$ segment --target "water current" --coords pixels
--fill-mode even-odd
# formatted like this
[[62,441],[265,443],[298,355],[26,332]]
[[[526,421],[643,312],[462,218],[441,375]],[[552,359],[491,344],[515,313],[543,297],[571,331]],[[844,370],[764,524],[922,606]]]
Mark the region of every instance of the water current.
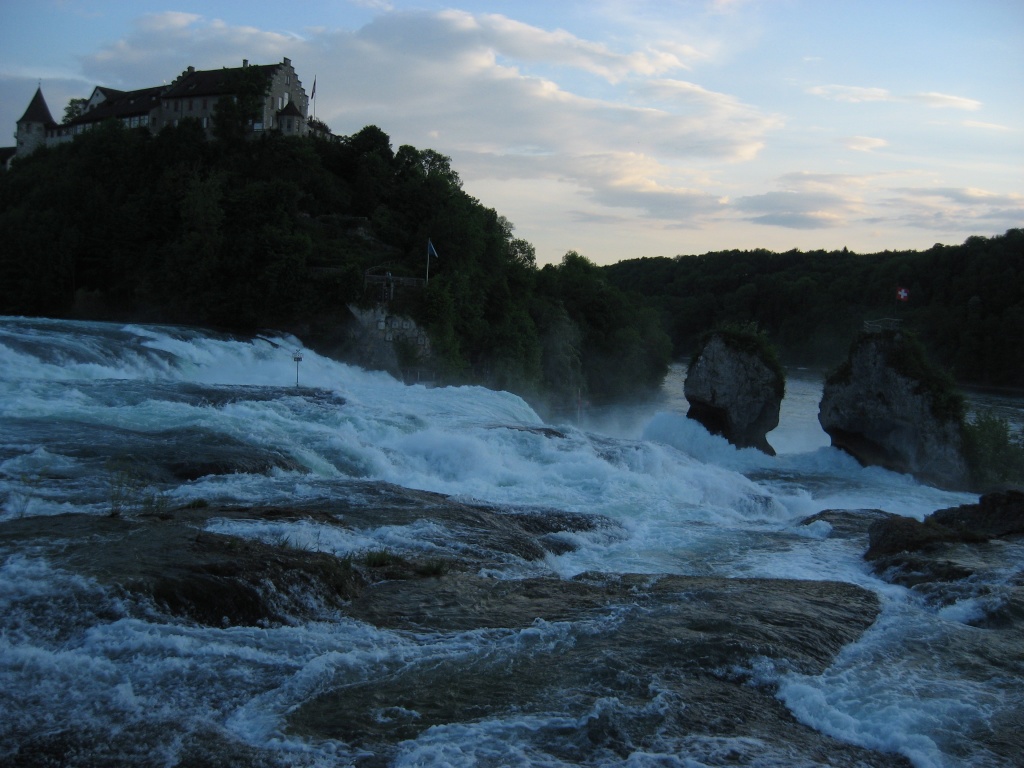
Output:
[[[780,427],[768,436],[779,455],[736,449],[684,418],[683,367],[673,367],[658,401],[547,424],[520,397],[479,388],[412,386],[321,357],[285,335],[240,339],[187,328],[0,318],[0,523],[81,513],[106,517],[112,508],[118,456],[191,445],[272,457],[271,469],[209,474],[134,489],[160,510],[195,505],[359,504],[373,485],[446,495],[459,503],[600,517],[613,525],[563,535],[567,546],[534,561],[510,556],[487,564],[485,575],[501,583],[595,573],[842,582],[867,589],[881,604],[876,620],[816,673],[765,661],[742,671],[744,686],[768,692],[786,718],[825,736],[921,767],[1013,765],[990,735],[1024,724],[1024,648],[1021,626],[998,629],[979,621],[1021,579],[1024,545],[1007,543],[991,554],[987,573],[941,603],[877,577],[863,559],[864,537],[835,536],[830,522],[800,523],[821,510],[880,510],[921,519],[936,509],[974,502],[977,496],[934,489],[899,474],[861,466],[829,445],[816,420],[822,378],[813,371],[790,371]],[[627,620],[622,612],[467,630],[390,628],[340,613],[262,626],[207,626],[174,617],[55,561],[42,547],[0,538],[0,760],[26,764],[204,764],[317,765],[374,764],[373,750],[353,732],[394,729],[388,750],[375,757],[388,765],[829,765],[829,757],[796,759],[765,737],[714,737],[665,725],[607,748],[572,740],[621,716],[667,723],[668,711],[688,706],[665,661],[637,688],[645,660],[603,642]],[[207,520],[205,530],[342,556],[377,550],[419,557],[459,558],[466,538],[452,526],[427,517],[335,527],[315,521],[233,517]],[[516,687],[461,691],[462,704],[419,706],[402,692],[415,685],[441,686],[468,670],[504,670],[488,679],[547,682],[563,665],[565,681],[533,695]],[[314,725],[334,710],[308,707],[341,691],[366,704],[329,735]],[[1007,397],[973,404],[996,407],[1020,428],[1024,404]],[[34,745],[72,744],[49,763],[27,757]],[[601,696],[584,696],[592,676],[610,676]],[[572,667],[585,648],[589,667]]]

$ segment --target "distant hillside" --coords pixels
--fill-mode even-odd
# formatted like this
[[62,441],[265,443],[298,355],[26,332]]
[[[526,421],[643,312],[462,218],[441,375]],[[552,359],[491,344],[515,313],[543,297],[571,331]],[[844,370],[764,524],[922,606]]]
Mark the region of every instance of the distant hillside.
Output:
[[[657,309],[670,336],[675,356],[689,355],[704,330],[725,323],[757,323],[790,362],[833,364],[840,359],[866,319],[896,317],[921,337],[933,359],[951,371],[961,382],[982,385],[1024,387],[1024,230],[1014,229],[994,238],[972,237],[957,246],[936,245],[927,250],[860,254],[822,251],[774,253],[766,250],[717,252],[702,255],[627,260],[603,269],[612,284],[639,297]],[[907,290],[906,302],[896,297],[899,287]]]
[[[364,286],[364,271],[376,266],[406,281],[389,302],[389,311],[410,316],[429,331],[435,356],[429,363],[449,381],[479,382],[564,405],[582,396],[597,401],[621,398],[658,385],[667,369],[670,346],[654,312],[632,302],[608,283],[600,269],[578,254],[569,253],[561,265],[536,268],[533,246],[513,236],[512,224],[464,192],[447,156],[405,145],[393,152],[388,135],[373,125],[339,141],[268,133],[249,142],[207,141],[198,121],[185,121],[156,135],[110,122],[81,135],[72,143],[39,150],[0,175],[0,314],[185,323],[243,331],[274,327],[299,331],[341,324],[350,304],[369,306],[381,299],[381,285]],[[428,286],[408,285],[425,276],[428,237],[436,248]]]

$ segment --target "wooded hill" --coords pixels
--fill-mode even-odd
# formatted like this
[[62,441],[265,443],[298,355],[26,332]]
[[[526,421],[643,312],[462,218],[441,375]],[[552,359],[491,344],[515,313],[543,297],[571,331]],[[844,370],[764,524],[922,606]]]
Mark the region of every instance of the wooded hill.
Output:
[[[154,136],[113,123],[96,128],[68,144],[41,149],[0,176],[0,314],[196,324],[237,331],[272,328],[327,335],[347,316],[347,304],[371,305],[382,297],[380,285],[364,289],[364,270],[383,264],[396,277],[424,277],[428,237],[441,257],[431,262],[429,286],[398,288],[389,310],[411,316],[428,330],[443,381],[477,382],[565,405],[582,396],[599,403],[659,386],[670,358],[670,345],[655,312],[610,285],[601,270],[578,253],[568,253],[561,264],[537,269],[533,246],[514,236],[511,223],[464,192],[447,156],[405,145],[393,152],[388,135],[373,125],[340,140],[288,137],[272,132],[248,141],[220,129],[217,141],[205,141],[198,122],[184,121]],[[415,365],[414,350],[405,350],[407,363]]]
[[[719,325],[756,325],[776,345],[785,362],[829,366],[841,360],[866,319],[894,317],[919,335],[931,358],[963,383],[1024,388],[1024,229],[1013,229],[998,237],[970,237],[961,245],[936,245],[925,251],[892,251],[861,255],[844,250],[776,253],[765,250],[712,252],[699,256],[632,259],[602,268],[612,285],[641,297],[659,311],[677,357],[689,355],[704,332]],[[899,287],[907,290],[907,301],[896,298]]]

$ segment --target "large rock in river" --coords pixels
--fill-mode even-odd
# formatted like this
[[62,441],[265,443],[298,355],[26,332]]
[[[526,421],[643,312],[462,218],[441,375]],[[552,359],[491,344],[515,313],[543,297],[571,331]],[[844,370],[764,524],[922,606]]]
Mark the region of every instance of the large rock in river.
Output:
[[948,383],[927,364],[918,345],[901,332],[864,333],[853,345],[846,362],[826,381],[819,409],[819,422],[835,446],[849,453],[864,465],[878,465],[894,471],[911,474],[921,480],[941,487],[963,489],[969,485],[969,469],[966,461],[962,431],[962,401]]
[[770,455],[776,455],[765,436],[778,425],[780,408],[785,386],[783,373],[753,336],[717,331],[711,334],[691,365],[684,386],[685,397],[689,403],[688,417],[699,422],[713,434],[721,435],[738,447],[755,447]]

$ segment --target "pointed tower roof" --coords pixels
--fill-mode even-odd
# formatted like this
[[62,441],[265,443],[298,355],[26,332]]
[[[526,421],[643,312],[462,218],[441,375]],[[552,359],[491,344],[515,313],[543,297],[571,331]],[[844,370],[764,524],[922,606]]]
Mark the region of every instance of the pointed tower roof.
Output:
[[21,119],[16,122],[20,123],[27,122],[42,123],[47,126],[51,126],[56,125],[45,101],[40,86],[37,90],[34,96]]

